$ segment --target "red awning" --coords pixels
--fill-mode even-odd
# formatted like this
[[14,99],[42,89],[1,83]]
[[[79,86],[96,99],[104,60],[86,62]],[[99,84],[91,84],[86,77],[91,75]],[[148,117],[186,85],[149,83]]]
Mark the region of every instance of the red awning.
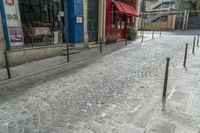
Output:
[[114,3],[117,8],[119,12],[120,13],[125,14],[129,16],[139,16],[133,7],[119,1],[114,1]]
[[124,14],[124,9],[123,9],[118,1],[114,1],[114,3],[116,7],[119,12],[120,13]]
[[139,15],[135,9],[133,8],[135,7],[130,6],[131,9],[133,14],[135,14],[133,15],[138,17]]

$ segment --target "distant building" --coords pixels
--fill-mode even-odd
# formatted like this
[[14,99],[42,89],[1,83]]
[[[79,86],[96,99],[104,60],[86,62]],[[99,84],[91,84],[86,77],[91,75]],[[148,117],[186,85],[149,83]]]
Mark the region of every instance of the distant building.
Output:
[[144,22],[143,27],[145,30],[149,30],[153,29],[155,30],[166,29],[170,29],[170,30],[174,29],[175,17],[176,16],[172,13],[175,11],[175,0],[142,0],[146,3],[143,4],[146,5],[142,8],[146,8],[142,11],[144,11]]
[[176,20],[175,29],[180,29],[184,30],[191,29],[200,29],[200,10],[197,5],[197,2],[199,1],[193,0],[187,0],[183,1],[181,0],[177,0],[176,3],[176,9],[179,11],[176,16]]

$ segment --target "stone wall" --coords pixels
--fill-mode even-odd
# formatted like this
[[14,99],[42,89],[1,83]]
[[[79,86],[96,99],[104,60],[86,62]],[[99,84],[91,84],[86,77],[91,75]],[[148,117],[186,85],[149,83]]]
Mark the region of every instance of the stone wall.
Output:
[[153,30],[151,29],[158,30],[163,29],[174,30],[175,22],[175,15],[170,15],[172,16],[168,16],[168,18],[166,22],[153,22],[148,24],[144,24],[146,25],[142,27],[144,28],[142,29],[147,30]]
[[63,45],[60,45],[56,46],[52,46],[40,47],[18,50],[13,51],[9,51],[8,54],[10,65],[19,65],[24,63],[33,61],[42,59],[56,56],[61,55],[63,49]]

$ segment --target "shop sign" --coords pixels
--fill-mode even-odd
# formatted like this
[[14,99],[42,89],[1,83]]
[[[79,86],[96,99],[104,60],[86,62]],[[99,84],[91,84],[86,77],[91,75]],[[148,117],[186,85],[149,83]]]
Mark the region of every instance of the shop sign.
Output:
[[83,17],[81,16],[76,16],[76,23],[81,24],[83,23]]

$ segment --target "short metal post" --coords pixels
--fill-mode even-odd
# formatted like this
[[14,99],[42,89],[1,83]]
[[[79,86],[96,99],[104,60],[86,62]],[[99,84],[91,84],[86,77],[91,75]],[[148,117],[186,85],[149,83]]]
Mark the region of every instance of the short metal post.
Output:
[[152,39],[154,39],[154,28],[152,34]]
[[9,63],[7,55],[7,51],[4,51],[5,57],[6,69],[7,69],[8,79],[11,79],[11,76]]
[[70,60],[69,55],[69,43],[67,43],[67,62],[71,61]]
[[162,102],[163,106],[162,107],[162,111],[165,111],[165,107],[167,95],[167,88],[168,80],[168,76],[169,66],[170,58],[167,58],[166,70],[165,75],[164,84],[163,91]]
[[162,30],[160,28],[160,38],[162,35]]
[[100,38],[100,53],[102,53],[102,38]]
[[199,46],[199,40],[200,34],[198,34],[197,45],[198,48]]
[[187,57],[188,45],[189,44],[186,44],[185,53],[184,60],[184,64],[183,65],[186,70],[186,68]]
[[142,43],[144,40],[144,32],[143,30],[142,37]]
[[127,45],[127,34],[126,32],[125,44],[126,47]]
[[195,47],[196,41],[196,37],[194,37],[193,47],[192,52],[193,55],[195,55]]

